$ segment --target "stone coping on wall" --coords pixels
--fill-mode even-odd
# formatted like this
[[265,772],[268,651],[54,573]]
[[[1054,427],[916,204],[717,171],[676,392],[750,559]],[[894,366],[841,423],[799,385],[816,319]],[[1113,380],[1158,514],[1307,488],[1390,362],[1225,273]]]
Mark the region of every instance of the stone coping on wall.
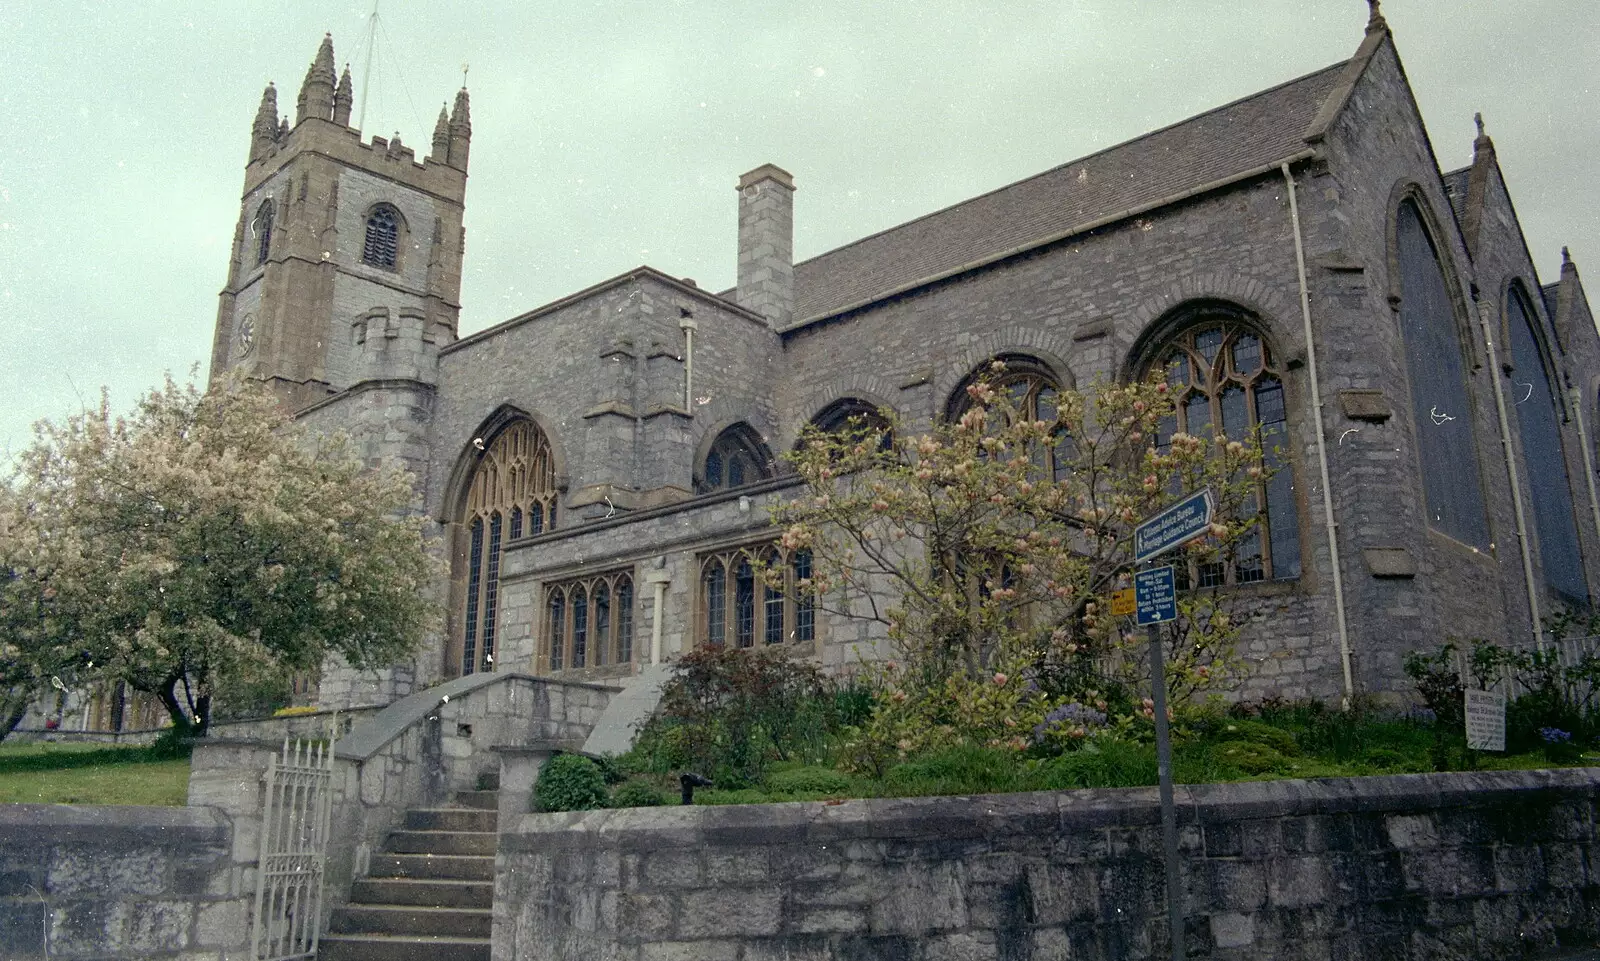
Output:
[[474,673],[459,677],[400,699],[376,714],[366,718],[338,742],[334,756],[345,760],[365,761],[451,698],[459,698],[492,684],[522,681],[567,687],[615,691],[615,686],[596,683],[567,681],[516,672]]
[[121,843],[157,843],[162,847],[226,843],[232,834],[229,822],[220,812],[210,808],[116,805],[0,804],[0,850],[64,843],[116,844]]
[[[779,845],[797,843],[833,843],[860,839],[933,838],[947,841],[1033,833],[1048,835],[1107,827],[1150,825],[1161,821],[1156,788],[1076,790],[969,796],[872,799],[747,805],[642,808],[528,815],[501,838],[501,852],[551,853],[592,850],[596,845],[633,851],[713,845]],[[1471,772],[1187,785],[1175,787],[1178,827],[1212,821],[1394,810],[1427,810],[1501,803],[1527,793],[1588,798],[1600,788],[1600,767],[1521,771]]]

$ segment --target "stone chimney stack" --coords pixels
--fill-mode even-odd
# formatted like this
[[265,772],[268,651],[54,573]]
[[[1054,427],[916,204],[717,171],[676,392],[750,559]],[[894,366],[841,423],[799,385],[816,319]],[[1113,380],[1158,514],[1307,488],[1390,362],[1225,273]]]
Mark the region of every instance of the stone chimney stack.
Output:
[[743,175],[738,182],[739,200],[737,283],[735,299],[738,304],[765,317],[776,330],[785,327],[793,321],[793,197],[795,188],[792,175],[773,164],[766,164]]

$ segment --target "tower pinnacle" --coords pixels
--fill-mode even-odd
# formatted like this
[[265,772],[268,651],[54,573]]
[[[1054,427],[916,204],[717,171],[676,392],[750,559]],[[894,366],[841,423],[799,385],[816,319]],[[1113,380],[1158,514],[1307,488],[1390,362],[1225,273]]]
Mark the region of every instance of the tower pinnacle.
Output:
[[435,160],[441,162],[448,162],[450,142],[450,131],[448,111],[447,106],[442,105],[433,131],[431,156]]
[[297,125],[308,117],[316,117],[322,119],[332,119],[336,77],[331,34],[326,34],[302,84],[297,103]]
[[333,119],[336,124],[348,127],[353,103],[353,85],[349,65],[346,64],[334,94],[333,103]]
[[463,86],[457,93],[449,122],[449,162],[451,166],[463,171],[467,170],[470,147],[471,131],[469,97],[467,89]]
[[249,158],[252,162],[265,155],[278,140],[279,121],[275,86],[270,81],[264,90],[252,128],[252,138]]

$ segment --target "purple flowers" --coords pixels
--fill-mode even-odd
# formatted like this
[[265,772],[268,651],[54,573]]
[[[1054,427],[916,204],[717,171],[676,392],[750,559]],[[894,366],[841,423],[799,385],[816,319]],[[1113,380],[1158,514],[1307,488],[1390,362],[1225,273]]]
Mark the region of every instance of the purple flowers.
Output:
[[1076,737],[1084,737],[1093,729],[1104,727],[1107,721],[1107,716],[1104,712],[1077,702],[1072,702],[1053,709],[1033,731],[1033,738],[1036,743],[1043,742],[1051,732],[1065,734]]
[[1552,745],[1565,744],[1570,742],[1572,737],[1571,733],[1561,729],[1553,727],[1544,727],[1539,730],[1539,734],[1542,740],[1547,744]]

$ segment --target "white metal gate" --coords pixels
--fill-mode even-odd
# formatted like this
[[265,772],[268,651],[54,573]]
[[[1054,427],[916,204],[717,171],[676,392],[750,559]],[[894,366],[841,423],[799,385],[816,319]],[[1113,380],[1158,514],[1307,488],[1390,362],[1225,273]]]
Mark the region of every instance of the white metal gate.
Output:
[[330,828],[334,733],[327,742],[285,740],[281,755],[271,755],[264,778],[265,793],[258,865],[258,878],[252,927],[252,958],[258,961],[286,961],[313,958],[317,952],[322,904],[324,867]]

